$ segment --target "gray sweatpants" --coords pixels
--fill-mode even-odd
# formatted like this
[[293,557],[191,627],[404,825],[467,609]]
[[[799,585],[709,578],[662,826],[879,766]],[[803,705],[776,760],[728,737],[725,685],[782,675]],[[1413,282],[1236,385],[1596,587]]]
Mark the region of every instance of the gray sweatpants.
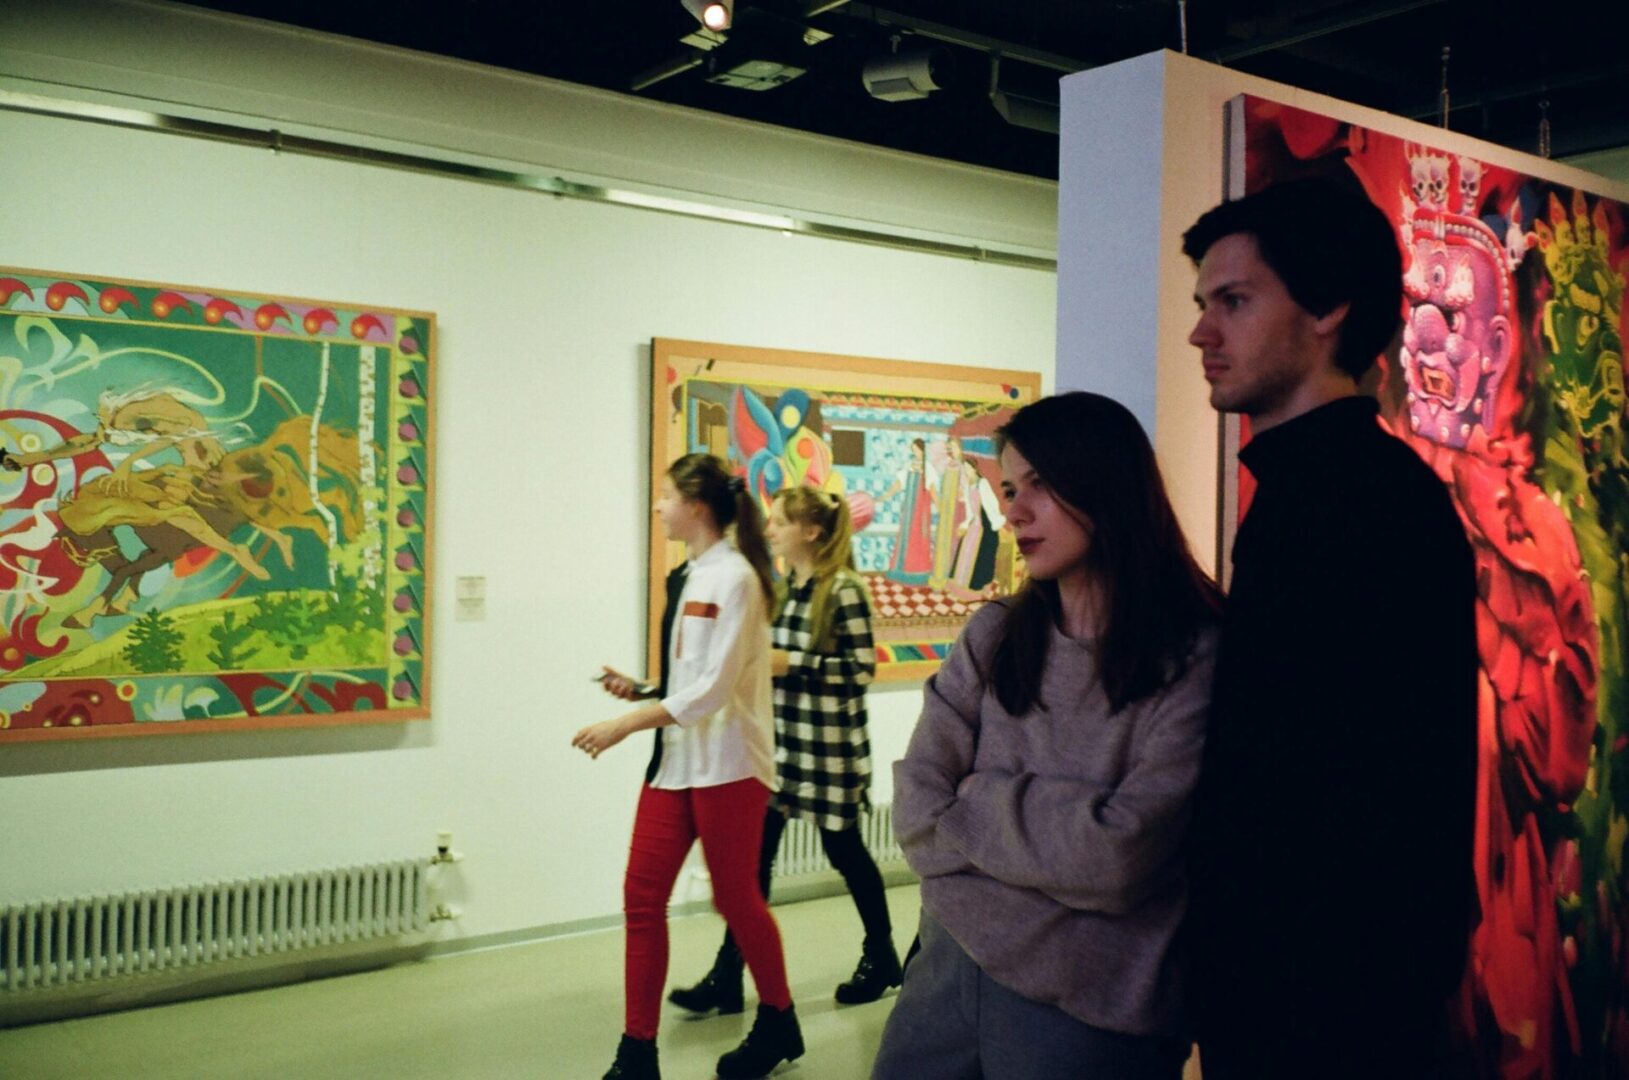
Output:
[[885,1029],[871,1080],[1179,1080],[1188,1048],[1171,1037],[1129,1035],[1092,1027],[1049,1005],[1028,999],[992,981],[924,908],[920,924],[921,950],[911,962]]

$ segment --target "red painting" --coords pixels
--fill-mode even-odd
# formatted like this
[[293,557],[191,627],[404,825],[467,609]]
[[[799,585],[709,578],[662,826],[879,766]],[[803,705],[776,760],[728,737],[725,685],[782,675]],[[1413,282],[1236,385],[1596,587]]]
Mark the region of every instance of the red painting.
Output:
[[1522,171],[1257,98],[1234,103],[1234,165],[1246,193],[1300,175],[1339,175],[1356,181],[1394,224],[1404,259],[1404,329],[1397,355],[1382,358],[1377,388],[1383,423],[1416,450],[1449,489],[1473,544],[1479,581],[1480,753],[1475,861],[1480,912],[1457,1010],[1464,1048],[1482,1075],[1517,1078],[1600,1074],[1629,1058],[1629,959],[1624,842],[1629,833],[1629,694],[1624,637],[1629,586],[1629,466],[1624,453],[1625,372],[1622,345],[1629,249],[1629,210],[1623,203],[1546,177],[1544,162]]

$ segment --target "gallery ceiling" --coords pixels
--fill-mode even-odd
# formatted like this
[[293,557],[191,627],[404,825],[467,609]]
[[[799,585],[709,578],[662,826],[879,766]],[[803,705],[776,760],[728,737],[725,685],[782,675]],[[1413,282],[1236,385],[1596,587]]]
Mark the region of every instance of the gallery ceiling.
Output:
[[[201,0],[200,6],[556,78],[640,97],[951,160],[1056,178],[1055,109],[1059,76],[1162,48],[1182,49],[1183,9],[1180,0],[884,0],[882,5],[825,0],[736,0],[733,25],[720,42],[696,37],[700,26],[678,0],[261,0]],[[1446,48],[1450,128],[1516,149],[1538,151],[1541,119],[1548,116],[1551,153],[1557,157],[1629,145],[1629,0],[1186,0],[1187,52],[1245,72],[1397,114],[1438,123]],[[882,100],[868,93],[861,72],[897,51],[908,59],[927,56],[939,88],[915,100]]]

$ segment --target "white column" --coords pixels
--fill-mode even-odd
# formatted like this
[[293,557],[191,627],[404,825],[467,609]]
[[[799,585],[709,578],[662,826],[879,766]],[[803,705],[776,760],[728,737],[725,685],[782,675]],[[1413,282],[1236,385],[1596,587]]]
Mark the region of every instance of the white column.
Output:
[[1056,387],[1060,391],[1085,389],[1112,396],[1130,408],[1153,436],[1156,417],[1156,334],[1159,299],[1161,193],[1163,184],[1165,53],[1154,53],[1069,76],[1060,83],[1061,103]]

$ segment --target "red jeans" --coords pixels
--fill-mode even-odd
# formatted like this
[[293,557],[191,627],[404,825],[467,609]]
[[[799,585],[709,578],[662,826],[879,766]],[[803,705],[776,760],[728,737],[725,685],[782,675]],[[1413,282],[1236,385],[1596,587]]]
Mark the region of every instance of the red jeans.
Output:
[[757,872],[764,815],[770,792],[760,781],[750,778],[718,786],[672,790],[643,787],[639,802],[624,883],[624,908],[626,928],[625,977],[625,1033],[638,1039],[655,1039],[669,956],[667,907],[678,873],[698,835],[712,883],[714,905],[733,934],[763,1003],[780,1010],[792,1005],[778,928],[758,887]]

